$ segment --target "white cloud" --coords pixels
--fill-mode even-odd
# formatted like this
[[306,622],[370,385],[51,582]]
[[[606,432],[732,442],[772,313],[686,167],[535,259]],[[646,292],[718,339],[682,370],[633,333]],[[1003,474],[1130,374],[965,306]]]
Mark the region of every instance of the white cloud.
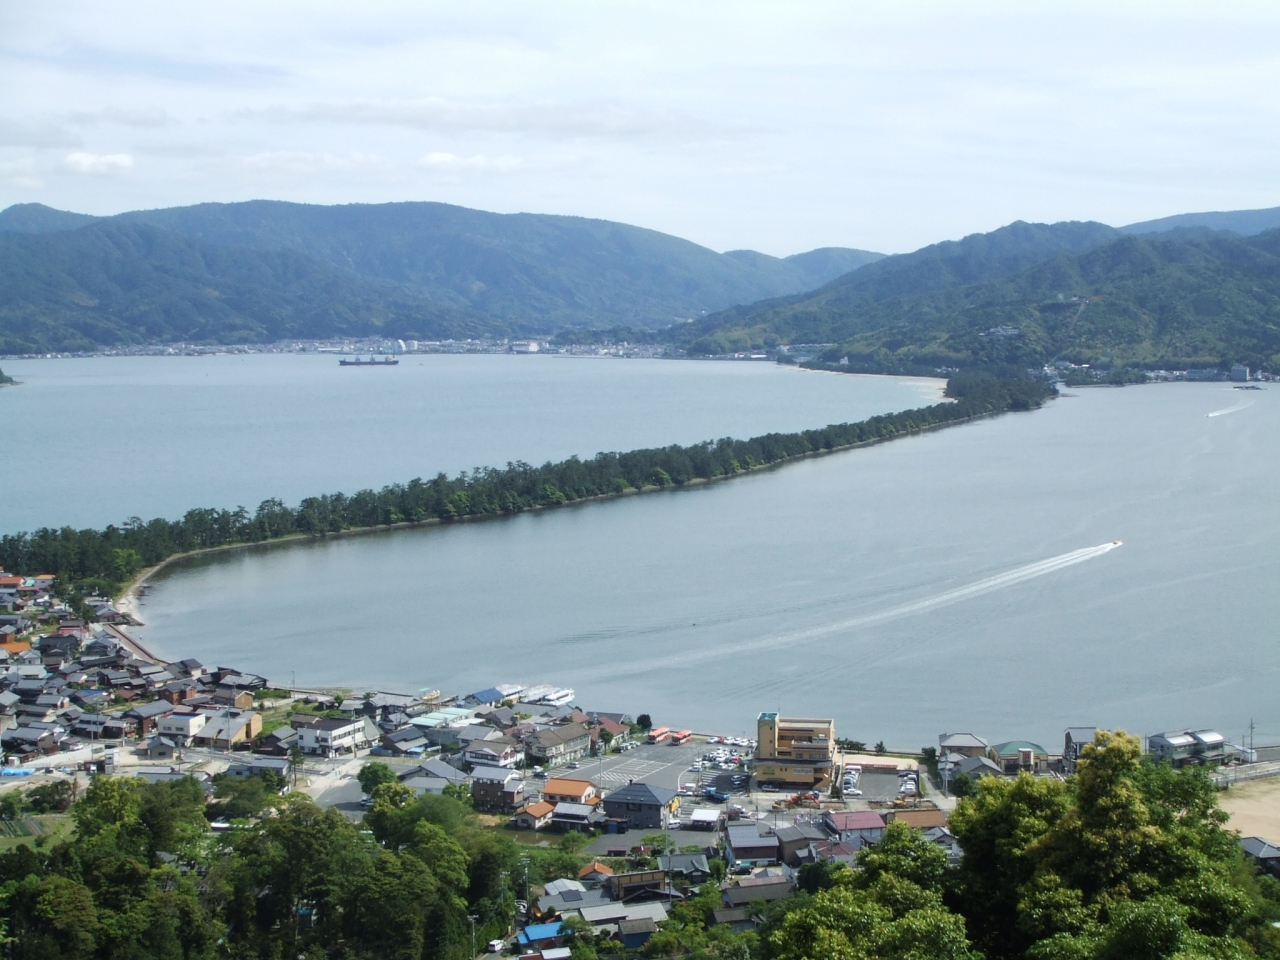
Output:
[[255,169],[302,174],[355,170],[363,168],[387,168],[391,164],[385,157],[361,153],[337,154],[300,151],[267,151],[242,158],[243,166]]
[[38,165],[32,156],[14,158],[0,161],[0,177],[6,182],[25,190],[39,189],[43,187],[44,181],[38,175]]
[[554,139],[586,139],[631,140],[651,138],[670,140],[734,139],[754,131],[752,125],[701,119],[679,111],[645,108],[634,104],[606,101],[583,101],[523,103],[488,103],[432,98],[416,102],[377,102],[359,101],[316,103],[296,106],[278,105],[235,112],[234,119],[294,124],[375,125],[433,132],[518,134]]
[[424,167],[451,170],[490,170],[500,172],[510,172],[521,168],[526,163],[520,158],[507,155],[496,157],[489,157],[481,155],[462,157],[446,152],[432,152],[421,158],[419,164]]
[[79,137],[56,124],[0,118],[0,146],[12,147],[61,148],[75,147],[80,145]]
[[118,175],[126,173],[134,167],[134,161],[131,155],[122,153],[110,154],[100,154],[78,151],[67,155],[64,162],[67,168],[78,174],[97,175]]
[[141,129],[160,129],[178,125],[179,121],[168,111],[158,107],[134,108],[107,107],[96,111],[76,111],[68,116],[71,121],[78,124],[91,125],[102,123]]

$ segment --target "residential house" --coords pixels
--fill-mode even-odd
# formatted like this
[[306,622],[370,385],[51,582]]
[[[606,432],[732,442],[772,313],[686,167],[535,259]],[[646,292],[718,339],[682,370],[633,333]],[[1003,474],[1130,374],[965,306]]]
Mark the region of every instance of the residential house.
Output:
[[585,906],[596,906],[608,902],[607,894],[598,889],[589,890],[581,882],[570,879],[558,879],[545,884],[543,896],[539,897],[534,905],[536,915],[541,918],[564,914],[570,911],[580,909]]
[[365,718],[357,717],[352,719],[338,718],[321,718],[313,723],[296,727],[298,734],[298,744],[303,753],[323,756],[332,758],[344,753],[354,753],[357,748],[367,745],[368,741],[365,730]]
[[431,758],[424,761],[418,766],[407,772],[400,775],[399,779],[403,781],[412,777],[422,776],[438,778],[455,783],[468,783],[471,776],[439,758]]
[[645,917],[633,920],[622,920],[618,922],[618,938],[625,950],[638,950],[644,946],[658,929],[657,923],[653,919]]
[[726,859],[731,866],[747,865],[752,866],[778,863],[779,853],[779,844],[778,839],[767,825],[760,823],[730,823],[726,830]]
[[775,713],[760,713],[757,722],[757,747],[755,753],[755,772],[759,782],[783,784],[808,788],[827,784],[834,770],[836,733],[834,720],[782,717]]
[[580,869],[577,880],[587,888],[599,887],[616,871],[598,861],[593,861]]
[[592,781],[567,778],[551,778],[544,782],[541,798],[553,804],[563,802],[590,804],[598,803],[599,790]]
[[590,750],[591,738],[590,732],[584,723],[568,723],[561,725],[538,730],[526,738],[525,745],[526,758],[529,762],[546,766],[557,766],[581,759]]
[[584,831],[589,831],[604,820],[603,814],[598,813],[596,807],[591,805],[565,802],[556,803],[551,819],[551,826],[566,832],[571,830]]
[[1015,774],[1021,771],[1035,773],[1048,771],[1048,755],[1046,750],[1038,744],[1023,740],[1016,740],[993,745],[990,750],[994,760],[1000,765],[1006,774]]
[[383,751],[397,756],[419,756],[425,752],[429,745],[422,731],[416,727],[409,726],[383,734],[379,742]]
[[796,882],[788,876],[774,875],[747,877],[730,881],[721,885],[722,900],[727,907],[742,907],[759,900],[768,901],[784,899],[792,894],[796,888]]
[[250,690],[223,685],[219,685],[214,691],[212,695],[213,702],[220,705],[242,709],[248,709],[254,706],[254,696]]
[[489,767],[512,768],[524,761],[525,755],[523,747],[511,737],[500,736],[495,738],[468,742],[463,748],[463,759],[476,768]]
[[1240,839],[1240,845],[1245,854],[1252,858],[1260,869],[1274,878],[1280,879],[1280,847],[1260,837],[1252,836]]
[[515,823],[519,828],[533,830],[542,829],[550,825],[555,808],[554,804],[541,800],[526,807],[515,815]]
[[193,746],[229,750],[256,737],[261,732],[261,717],[255,711],[227,709],[208,714],[207,723],[193,736]]
[[611,932],[616,926],[625,921],[648,919],[659,925],[668,918],[665,904],[658,902],[632,903],[613,902],[594,906],[585,906],[573,912],[592,926],[595,932]]
[[946,811],[935,809],[905,809],[889,811],[886,815],[887,822],[902,822],[913,828],[923,831],[946,826],[948,822]]
[[129,718],[116,715],[85,713],[72,726],[72,734],[92,740],[120,740],[136,731],[136,722]]
[[514,774],[501,768],[491,768],[479,768],[474,772],[471,787],[471,795],[474,809],[482,812],[513,813],[524,805],[524,781]]
[[[178,679],[165,684],[157,693],[160,698],[172,704],[180,704],[196,696],[201,692],[199,684],[195,680],[185,679]],[[251,702],[246,706],[253,706]]]
[[939,754],[955,753],[963,757],[973,757],[986,756],[989,749],[989,742],[981,737],[968,733],[944,733],[939,736]]
[[776,828],[775,833],[778,839],[780,860],[791,867],[797,867],[804,863],[812,862],[815,858],[811,846],[829,841],[828,832],[813,823],[800,822]]
[[1226,741],[1224,736],[1212,730],[1199,730],[1157,734],[1148,738],[1148,751],[1156,762],[1169,762],[1175,767],[1204,764],[1220,764],[1236,758],[1240,752]]
[[607,794],[602,801],[605,812],[610,820],[624,821],[629,829],[665,829],[679,807],[679,799],[676,791],[639,782],[633,782]]
[[874,811],[863,810],[859,811],[825,811],[822,818],[822,825],[834,839],[852,845],[857,849],[876,844],[883,837],[885,822],[881,815]]
[[169,738],[182,746],[190,746],[194,738],[206,725],[209,719],[205,714],[196,713],[194,714],[173,714],[159,718],[156,728],[161,736]]
[[680,853],[658,857],[659,868],[663,870],[672,878],[687,886],[697,886],[709,879],[711,875],[709,864],[704,853]]
[[147,703],[141,703],[129,710],[125,715],[138,723],[139,736],[147,736],[155,730],[160,719],[169,715],[174,711],[174,705],[165,701],[154,701]]
[[178,744],[173,740],[162,735],[157,735],[145,742],[142,752],[148,759],[172,759],[178,751]]
[[963,774],[971,780],[976,780],[985,776],[1001,776],[1004,772],[1001,766],[985,756],[971,756],[959,761],[954,767],[948,779],[952,781]]

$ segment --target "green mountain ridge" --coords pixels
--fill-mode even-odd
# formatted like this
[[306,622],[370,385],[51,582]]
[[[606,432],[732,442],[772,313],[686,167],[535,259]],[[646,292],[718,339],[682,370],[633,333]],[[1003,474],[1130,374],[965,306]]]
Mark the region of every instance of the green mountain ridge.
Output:
[[1127,225],[1120,228],[1120,232],[1137,234],[1165,232],[1183,228],[1205,228],[1218,231],[1227,231],[1246,236],[1250,236],[1280,227],[1280,207],[1253,210],[1221,211],[1181,214]]
[[806,297],[708,317],[685,332],[693,352],[766,347],[786,341],[837,343],[826,359],[848,356],[851,363],[889,369],[920,365],[961,366],[983,363],[1037,365],[1059,358],[1081,363],[1154,367],[1214,366],[1235,360],[1257,367],[1280,367],[1280,229],[1250,237],[1204,230],[1183,230],[1161,234],[1125,235],[1080,252],[1063,252],[1015,273],[929,292],[876,298],[849,296],[846,286],[865,291],[866,279],[855,274]]
[[341,273],[310,257],[288,252],[253,251],[193,241],[146,225],[108,221],[66,232],[35,234],[0,233],[0,353],[94,350],[98,346],[180,341],[220,343],[263,342],[295,337],[362,336],[380,334],[421,338],[476,336],[493,333],[498,324],[467,309],[437,303],[404,287]]
[[[61,263],[85,246],[77,230],[140,227],[166,232],[175,258],[195,244],[241,251],[242,257],[222,257],[222,280],[244,288],[245,329],[265,331],[281,325],[253,305],[275,296],[269,284],[255,301],[244,285],[253,283],[252,256],[263,253],[307,258],[314,277],[327,270],[324,282],[375,315],[366,332],[384,326],[380,318],[414,316],[404,329],[425,328],[418,316],[464,318],[472,334],[549,333],[568,327],[626,325],[652,329],[738,303],[809,289],[880,257],[869,252],[828,247],[784,259],[744,250],[725,255],[659,232],[601,220],[533,214],[496,214],[437,203],[319,206],[265,200],[131,212],[105,218],[88,218],[31,203],[0,210],[0,234],[11,244],[35,243]],[[71,273],[29,272],[22,274],[6,269],[0,295],[9,305],[0,338],[58,350],[57,341],[34,336],[64,316],[77,279]],[[96,343],[130,342],[125,317],[150,310],[167,296],[191,305],[198,302],[178,288],[162,296],[157,287],[147,305],[113,297],[109,316],[98,308],[97,319],[116,330],[116,338]],[[123,245],[120,254],[165,258],[163,235],[156,233],[145,247]],[[329,326],[292,323],[293,336],[325,336]],[[158,283],[160,274],[141,261],[131,268]],[[200,325],[176,317],[164,327],[174,330]],[[207,330],[226,329],[225,321],[210,316]],[[238,263],[248,271],[238,280],[229,273]],[[13,283],[25,293],[13,297]],[[18,337],[15,322],[27,332]]]

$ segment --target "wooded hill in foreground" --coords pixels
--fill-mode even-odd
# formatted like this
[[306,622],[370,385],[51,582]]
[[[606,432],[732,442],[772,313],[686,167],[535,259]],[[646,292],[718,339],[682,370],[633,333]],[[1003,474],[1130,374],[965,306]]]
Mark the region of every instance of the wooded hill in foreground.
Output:
[[[1019,225],[915,254],[878,261],[811,294],[726,311],[680,329],[679,336],[691,353],[719,353],[791,342],[837,344],[825,357],[891,370],[913,365],[962,367],[991,362],[1037,366],[1056,359],[1097,365],[1178,368],[1213,366],[1235,362],[1268,369],[1280,368],[1280,229],[1248,237],[1199,229],[1160,234],[1121,235],[1098,224]],[[1045,250],[1055,238],[1064,249],[1028,267],[1006,250]],[[1037,245],[1016,238],[1023,229],[1036,228]]]
[[[272,775],[219,778],[216,803],[206,808],[202,787],[193,779],[154,783],[99,775],[71,809],[75,836],[49,845],[22,845],[0,856],[0,922],[13,960],[278,960],[284,956],[332,960],[463,960],[471,955],[471,920],[479,943],[506,933],[526,876],[533,887],[578,874],[582,839],[567,836],[559,849],[518,844],[500,828],[486,828],[457,794],[418,796],[390,776],[372,790],[373,803],[360,825],[298,793],[279,797]],[[951,827],[964,852],[957,868],[942,849],[899,821],[889,825],[881,842],[857,854],[857,867],[817,864],[801,868],[798,892],[782,900],[749,904],[757,928],[739,933],[713,920],[725,861],[710,858],[713,879],[676,904],[641,956],[718,960],[1271,960],[1280,956],[1280,885],[1245,860],[1205,772],[1145,763],[1135,737],[1103,731],[1083,750],[1077,773],[1065,782],[1022,774],[1015,780],[986,777],[950,816]],[[573,960],[621,955],[621,945],[575,919],[567,922]],[[0,807],[11,809],[36,801],[72,802],[66,781],[19,796],[0,795]],[[235,818],[234,830],[213,835],[207,822],[215,815]]]
[[726,477],[818,452],[906,435],[922,429],[1004,411],[1033,409],[1054,393],[1044,382],[977,372],[954,376],[946,386],[952,402],[789,434],[769,434],[747,440],[726,439],[620,453],[601,453],[589,460],[571,459],[538,467],[523,463],[395,485],[348,495],[339,493],[304,499],[296,508],[268,499],[252,515],[245,509],[192,509],[180,520],[134,520],[102,530],[47,529],[0,537],[0,568],[21,574],[54,573],[65,591],[75,586],[85,591],[114,593],[141,568],[152,566],[178,553],[233,544],[254,543],[300,534],[309,536],[404,522],[443,521],[498,516],[638,490],[651,490]]
[[331,206],[257,201],[131,212],[100,219],[26,203],[0,211],[0,353],[89,350],[102,346],[179,341],[202,343],[270,342],[277,339],[379,336],[428,339],[544,334],[581,326],[661,327],[737,303],[813,288],[881,256],[867,251],[828,247],[781,259],[752,251],[716,252],[683,239],[624,224],[583,218],[532,214],[503,215],[436,203],[358,204]]

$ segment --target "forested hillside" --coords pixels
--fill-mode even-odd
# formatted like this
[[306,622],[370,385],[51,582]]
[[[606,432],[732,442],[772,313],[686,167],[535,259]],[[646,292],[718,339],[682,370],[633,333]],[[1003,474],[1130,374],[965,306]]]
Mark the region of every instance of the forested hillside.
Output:
[[[473,332],[501,336],[511,331],[550,334],[565,328],[629,325],[652,329],[737,304],[813,288],[880,257],[865,251],[829,247],[783,259],[746,250],[723,254],[659,232],[602,220],[531,214],[500,215],[437,203],[325,206],[255,201],[132,212],[101,220],[30,204],[0,210],[0,234],[12,261],[0,275],[0,297],[9,307],[0,317],[0,352],[28,349],[77,349],[63,344],[89,342],[104,344],[185,337],[219,343],[224,335],[255,342],[286,326],[290,336],[326,337],[336,332],[414,334],[429,338]],[[112,277],[138,275],[142,288],[122,282],[110,297],[83,294],[82,285],[100,285],[103,257],[97,251],[104,237],[114,238]],[[350,319],[316,316],[297,299],[304,291],[279,275],[282,270],[334,295],[336,315],[352,314]],[[231,311],[211,309],[191,289],[207,286],[221,293],[221,284],[234,284],[236,305]],[[197,258],[217,260],[210,284],[186,267],[172,272],[173,261],[190,260],[195,249]],[[270,307],[284,293],[283,320]],[[118,239],[145,235],[145,243]]]
[[[298,793],[280,797],[276,776],[218,777],[212,805],[192,777],[153,784],[124,777],[97,776],[77,800],[68,780],[0,796],[8,817],[34,807],[69,810],[76,831],[69,839],[20,845],[0,856],[0,933],[13,960],[112,960],[126,958],[279,960],[282,956],[349,960],[464,960],[491,937],[506,937],[521,894],[577,872],[584,863],[581,834],[532,846],[475,816],[463,787],[420,796],[375,762],[360,771],[373,802],[358,824]],[[607,927],[598,932],[574,915],[564,925],[574,960],[611,956],[678,957],[700,960],[1235,960],[1280,958],[1280,885],[1248,863],[1225,825],[1208,775],[1195,767],[1180,772],[1144,761],[1136,738],[1101,730],[1070,779],[986,777],[950,818],[964,853],[957,868],[941,847],[901,822],[890,823],[879,842],[856,853],[856,867],[817,862],[799,869],[799,890],[782,899],[748,904],[749,929],[717,922],[725,860],[709,857],[711,879],[669,904],[670,915],[640,952],[624,950]],[[654,867],[653,857],[610,861],[617,870]],[[231,831],[211,833],[212,817],[231,818]]]
[[955,280],[949,287],[879,296],[869,291],[872,272],[884,272],[898,257],[879,262],[804,299],[719,314],[697,325],[707,331],[689,343],[691,351],[713,352],[792,341],[836,343],[826,356],[889,368],[912,364],[942,366],[997,362],[1037,365],[1058,358],[1089,364],[1183,367],[1212,366],[1235,361],[1266,367],[1280,366],[1280,230],[1249,237],[1201,230],[1121,237],[1080,252],[1062,252],[1026,269],[968,284]]
[[383,335],[422,338],[478,336],[508,329],[463,307],[441,304],[406,287],[362,278],[297,253],[260,251],[210,244],[144,225],[109,221],[58,233],[0,233],[0,354],[46,351],[85,351],[104,345],[178,341],[220,343],[261,342],[284,338]]
[[813,292],[750,305],[734,307],[690,324],[679,331],[680,340],[697,353],[716,353],[768,342],[828,342],[839,338],[849,317],[875,303],[933,293],[1005,277],[1062,253],[1078,253],[1112,241],[1119,235],[1113,228],[1097,223],[1030,224],[1019,221],[991,232],[931,245],[909,254],[888,257],[842,277]]

